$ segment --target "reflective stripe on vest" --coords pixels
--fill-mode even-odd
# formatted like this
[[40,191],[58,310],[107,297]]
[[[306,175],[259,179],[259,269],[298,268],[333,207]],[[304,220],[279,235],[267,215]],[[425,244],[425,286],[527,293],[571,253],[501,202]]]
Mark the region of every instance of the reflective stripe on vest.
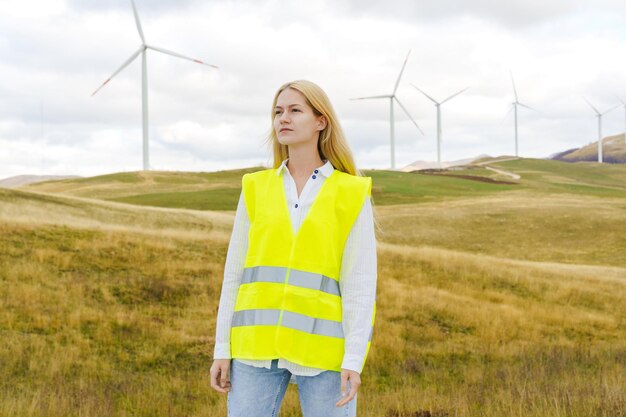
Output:
[[[344,338],[342,323],[329,320],[317,319],[296,313],[285,311],[283,317],[282,326],[309,333],[326,336],[340,338]],[[242,326],[265,325],[278,325],[281,310],[275,309],[256,309],[254,310],[246,310],[238,311],[234,313],[231,326],[234,327]],[[370,329],[369,341],[371,341],[373,330],[373,325]]]
[[[323,275],[309,272],[292,269],[290,275],[288,284],[290,285],[317,290],[334,295],[341,296],[338,281]],[[241,284],[261,282],[284,283],[287,271],[286,267],[255,266],[257,267],[245,268],[244,270]]]

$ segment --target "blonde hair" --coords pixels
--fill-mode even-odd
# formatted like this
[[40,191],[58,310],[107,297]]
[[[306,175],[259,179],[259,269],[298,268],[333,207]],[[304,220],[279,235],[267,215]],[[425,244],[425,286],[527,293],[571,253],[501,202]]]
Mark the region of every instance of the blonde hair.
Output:
[[[355,176],[365,176],[355,165],[353,155],[332,105],[326,93],[316,84],[307,80],[296,80],[283,84],[277,91],[272,102],[271,113],[271,127],[265,143],[272,147],[273,161],[273,168],[278,168],[284,159],[288,158],[288,146],[280,143],[273,127],[274,115],[274,109],[277,103],[278,97],[285,89],[290,88],[300,92],[305,98],[306,102],[312,109],[316,116],[324,116],[327,122],[325,127],[319,134],[317,148],[321,159],[326,159],[330,161],[334,168]],[[374,217],[375,230],[383,232],[375,214]],[[374,210],[374,203],[373,196],[371,196],[372,207]]]
[[[336,169],[353,175],[364,176],[356,168],[352,154],[342,129],[329,99],[324,91],[315,83],[305,80],[297,80],[283,84],[276,93],[273,100],[271,117],[272,123],[274,118],[274,108],[277,103],[278,97],[286,88],[291,88],[301,93],[316,116],[324,116],[327,121],[326,127],[320,131],[317,148],[321,158],[329,160]],[[279,142],[275,131],[272,126],[267,139],[273,149],[273,167],[278,168],[284,159],[288,158],[288,146]]]

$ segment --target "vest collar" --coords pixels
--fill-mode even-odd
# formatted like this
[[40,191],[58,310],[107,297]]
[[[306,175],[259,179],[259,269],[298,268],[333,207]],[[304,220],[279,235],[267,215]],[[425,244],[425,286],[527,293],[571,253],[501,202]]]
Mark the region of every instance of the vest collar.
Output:
[[[322,175],[323,175],[327,178],[330,176],[335,169],[330,161],[325,159],[326,160],[322,160],[326,163],[320,167],[318,169]],[[283,170],[283,169],[288,173],[290,172],[286,166],[288,159],[287,157],[276,170],[276,176],[280,175]]]

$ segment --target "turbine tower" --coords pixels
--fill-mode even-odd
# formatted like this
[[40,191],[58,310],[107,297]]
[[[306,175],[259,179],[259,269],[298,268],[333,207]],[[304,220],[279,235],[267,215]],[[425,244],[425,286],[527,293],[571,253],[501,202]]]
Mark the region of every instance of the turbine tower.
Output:
[[625,110],[625,126],[624,141],[626,145],[626,102],[625,102],[620,98],[618,97],[619,100],[622,104]]
[[512,103],[514,111],[514,120],[515,142],[515,156],[519,158],[518,147],[518,110],[517,106],[521,106],[527,108],[531,110],[538,111],[531,107],[520,102],[519,101],[517,92],[512,72],[510,73],[515,99],[516,100]]
[[602,135],[602,118],[604,115],[620,106],[618,105],[614,106],[607,110],[601,113],[585,98],[583,98],[587,103],[594,111],[598,120],[598,162],[601,163],[603,162],[603,155],[602,150],[603,152]]
[[395,160],[394,127],[394,99],[421,133],[424,135],[424,133],[399,100],[396,95],[397,90],[411,50],[409,50],[399,75],[397,79],[392,93],[383,95],[354,98],[350,100],[376,99],[385,98],[390,99],[390,138],[391,160],[391,170],[395,169]]
[[459,91],[440,102],[437,101],[415,85],[410,84],[415,88],[434,103],[436,108],[437,118],[437,156],[438,168],[440,169],[442,168],[441,157],[441,141],[442,133],[441,114],[441,110],[440,106],[454,97],[460,94],[468,89],[470,87],[467,87]]
[[148,126],[148,88],[147,69],[146,52],[148,48],[159,52],[195,62],[215,68],[219,68],[214,65],[205,63],[197,59],[190,58],[181,54],[158,47],[146,44],[140,21],[134,0],[130,0],[133,10],[137,29],[142,42],[141,46],[123,63],[121,67],[114,72],[101,86],[92,93],[94,95],[102,88],[116,75],[132,62],[140,53],[142,56],[142,110],[143,132],[143,170],[149,170],[149,149]]

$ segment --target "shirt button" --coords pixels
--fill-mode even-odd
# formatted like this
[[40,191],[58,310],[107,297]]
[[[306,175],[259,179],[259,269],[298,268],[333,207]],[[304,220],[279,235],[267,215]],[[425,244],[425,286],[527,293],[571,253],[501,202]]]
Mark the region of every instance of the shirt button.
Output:
[[296,202],[295,207],[296,208],[298,208],[298,204]]
[[317,174],[318,172],[317,168],[316,170],[315,168],[314,173]]
[[316,179],[316,175],[313,175],[312,178],[315,179]]

